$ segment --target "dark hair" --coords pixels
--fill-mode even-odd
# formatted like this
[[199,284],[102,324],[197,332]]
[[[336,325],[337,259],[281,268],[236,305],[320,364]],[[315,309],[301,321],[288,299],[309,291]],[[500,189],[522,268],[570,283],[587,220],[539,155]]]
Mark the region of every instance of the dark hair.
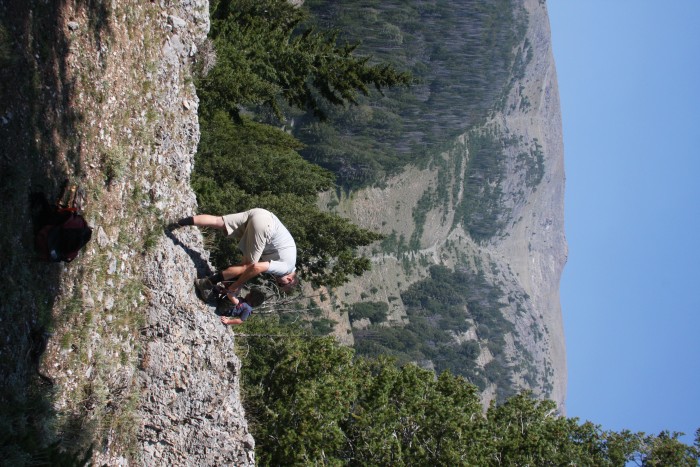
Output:
[[257,289],[252,289],[245,298],[247,303],[252,307],[255,307],[260,305],[265,301],[266,297],[264,293]]

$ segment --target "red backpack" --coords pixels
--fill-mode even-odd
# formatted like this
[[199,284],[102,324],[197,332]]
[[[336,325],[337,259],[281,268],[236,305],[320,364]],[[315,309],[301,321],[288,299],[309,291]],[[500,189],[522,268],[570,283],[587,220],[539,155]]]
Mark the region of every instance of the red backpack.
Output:
[[38,215],[35,219],[35,248],[40,260],[52,262],[70,262],[77,256],[79,252],[91,239],[92,229],[78,212],[80,207],[80,196],[76,196],[77,186],[66,183],[56,204],[51,206],[41,194],[34,194],[33,202],[39,209]]
[[63,222],[56,224],[43,226],[35,236],[35,247],[40,260],[53,262],[70,262],[77,256],[79,251],[91,240],[92,230],[82,216],[73,212],[66,212],[67,216]]

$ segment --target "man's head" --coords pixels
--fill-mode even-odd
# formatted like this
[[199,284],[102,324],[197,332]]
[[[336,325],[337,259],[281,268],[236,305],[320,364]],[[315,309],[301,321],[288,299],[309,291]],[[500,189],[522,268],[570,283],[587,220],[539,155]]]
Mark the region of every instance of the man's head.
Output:
[[276,279],[277,284],[282,291],[286,293],[290,292],[291,290],[299,284],[299,280],[295,272],[293,272],[282,276],[277,276]]

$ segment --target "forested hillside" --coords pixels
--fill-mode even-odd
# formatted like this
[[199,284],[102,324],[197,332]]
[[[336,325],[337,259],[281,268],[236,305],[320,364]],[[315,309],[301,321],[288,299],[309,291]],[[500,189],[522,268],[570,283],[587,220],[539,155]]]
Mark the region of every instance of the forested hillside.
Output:
[[[359,44],[357,51],[412,72],[412,86],[362,96],[354,106],[328,107],[327,120],[319,121],[294,113],[293,133],[307,145],[301,152],[306,158],[332,170],[345,191],[324,198],[327,208],[345,214],[361,225],[382,232],[386,237],[369,248],[374,266],[382,269],[381,276],[370,272],[372,279],[358,279],[336,293],[335,306],[345,307],[348,315],[337,315],[340,336],[346,328],[361,355],[384,353],[440,371],[448,368],[468,378],[482,390],[485,398],[503,399],[525,387],[562,402],[565,381],[563,346],[552,355],[549,340],[560,341],[561,326],[544,318],[544,306],[556,319],[558,303],[538,303],[532,289],[524,288],[510,264],[514,260],[497,253],[498,245],[513,239],[513,226],[521,221],[526,211],[534,209],[561,224],[560,200],[555,193],[564,173],[554,173],[558,154],[555,122],[552,130],[540,126],[539,118],[546,111],[556,121],[558,108],[544,109],[534,88],[546,85],[540,63],[547,59],[539,30],[544,5],[503,0],[470,2],[359,2],[348,5],[306,2],[321,27],[339,27],[339,39]],[[565,253],[562,230],[554,230],[560,250],[547,262],[560,269]],[[534,286],[558,288],[558,278],[554,276]],[[552,196],[546,207],[532,202],[539,196]],[[536,255],[533,242],[518,256]],[[520,127],[511,126],[504,118],[519,119]],[[551,141],[545,154],[542,139]]]
[[[478,243],[501,234],[512,218],[502,195],[509,147],[520,148],[516,137],[505,138],[496,126],[484,124],[488,116],[503,110],[508,93],[527,65],[527,15],[520,4],[500,1],[462,5],[440,4],[430,5],[360,4],[349,9],[310,3],[311,17],[290,6],[239,2],[235,8],[227,2],[213,3],[211,35],[218,61],[198,82],[202,133],[193,180],[202,212],[232,212],[258,206],[271,209],[287,224],[297,241],[301,255],[298,266],[306,280],[314,286],[338,287],[371,268],[368,257],[356,256],[356,248],[369,245],[401,258],[406,272],[431,264],[422,259],[420,266],[407,256],[420,250],[426,214],[437,206],[446,211],[441,222],[462,228]],[[355,333],[358,351],[364,355],[389,354],[442,371],[449,368],[486,390],[492,384],[501,399],[525,386],[539,389],[549,383],[537,363],[530,363],[529,350],[517,340],[509,341],[523,356],[506,355],[506,335],[515,331],[501,301],[507,298],[519,308],[525,294],[502,290],[479,270],[464,263],[455,270],[443,266],[429,269],[432,277],[399,292],[406,307],[408,326],[386,327],[386,320],[370,319],[370,326]],[[411,210],[415,228],[408,239],[391,230],[384,239],[369,230],[352,227],[344,218],[318,210],[316,194],[334,187],[333,180],[346,188],[379,183],[411,162],[438,174],[439,184],[424,192]],[[367,162],[350,163],[354,170],[369,161],[376,166],[372,178],[348,178],[345,155],[314,156],[328,148],[356,151]],[[524,186],[532,190],[542,178],[542,158],[530,160],[521,152],[519,168],[529,176]],[[221,268],[236,260],[233,243],[216,238],[215,260]],[[465,161],[454,147],[446,164],[440,149],[452,146],[451,140],[467,130],[471,133],[461,149],[469,154]],[[406,37],[389,49],[376,34],[388,28]],[[380,127],[389,120],[403,123],[382,137],[367,129]],[[317,330],[329,330],[330,320],[310,320]],[[343,132],[343,140],[321,140],[312,135],[330,135]],[[291,123],[293,137],[271,125]],[[482,355],[480,341],[492,356],[487,362],[476,362]],[[455,337],[478,329],[477,340]],[[341,30],[325,32],[330,21],[342,25]],[[360,149],[363,141],[373,141],[374,150]],[[522,386],[511,380],[516,372],[526,381]],[[407,138],[416,138],[416,144],[403,145]],[[350,304],[356,314],[363,303]],[[370,113],[354,113],[361,108],[372,109]],[[450,40],[435,35],[441,29]],[[410,68],[412,76],[396,70]],[[453,179],[455,170],[464,181]]]
[[395,173],[408,163],[425,164],[437,153],[450,147],[450,142],[468,128],[503,106],[509,84],[524,71],[529,46],[523,40],[527,19],[524,9],[517,2],[497,1],[384,2],[372,1],[337,3],[321,1],[305,2],[321,26],[341,30],[340,39],[359,44],[358,52],[409,71],[414,78],[410,89],[389,90],[380,95],[374,94],[359,101],[359,105],[344,109],[328,109],[328,122],[309,121],[301,117],[295,124],[295,134],[310,147],[301,152],[306,158],[334,170],[342,187],[351,188],[381,181],[387,175]]

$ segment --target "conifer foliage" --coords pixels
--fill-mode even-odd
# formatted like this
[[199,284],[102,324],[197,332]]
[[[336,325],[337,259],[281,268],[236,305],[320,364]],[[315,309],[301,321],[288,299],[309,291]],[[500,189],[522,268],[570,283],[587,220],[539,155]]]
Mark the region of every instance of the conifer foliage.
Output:
[[211,12],[213,40],[217,51],[217,64],[204,82],[201,91],[205,96],[228,104],[233,112],[236,105],[267,105],[278,115],[282,115],[278,101],[281,97],[288,105],[315,112],[318,117],[325,117],[319,100],[324,99],[335,105],[355,103],[358,93],[367,95],[370,85],[381,91],[383,87],[409,84],[410,76],[387,65],[371,65],[368,57],[360,57],[353,54],[357,46],[353,44],[338,44],[338,31],[320,31],[302,27],[306,17],[305,10],[294,6],[289,2],[277,0],[221,0],[213,2]]
[[237,339],[247,352],[243,367],[246,412],[256,440],[257,461],[261,465],[437,465],[441,466],[476,465],[548,466],[569,465],[622,466],[629,462],[642,466],[696,466],[700,453],[699,438],[692,447],[681,442],[679,433],[662,432],[657,436],[641,433],[605,431],[595,424],[561,416],[553,401],[538,401],[528,393],[516,395],[499,405],[493,404],[484,413],[476,386],[447,371],[438,375],[411,364],[400,367],[391,359],[354,358],[352,349],[338,345],[331,337],[314,337],[299,328],[280,327],[269,320],[257,320]]

